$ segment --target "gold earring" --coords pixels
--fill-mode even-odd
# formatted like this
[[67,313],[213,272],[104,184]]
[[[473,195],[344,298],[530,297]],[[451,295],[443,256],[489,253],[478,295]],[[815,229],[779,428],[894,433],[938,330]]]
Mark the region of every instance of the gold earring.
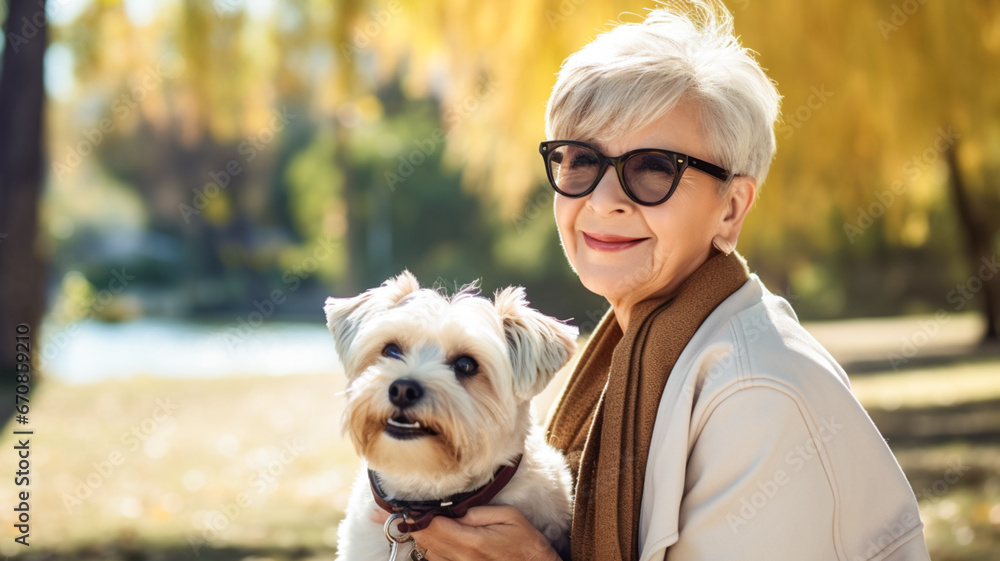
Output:
[[721,235],[716,235],[713,240],[713,246],[726,256],[730,255],[734,249],[733,245],[728,240],[724,239]]

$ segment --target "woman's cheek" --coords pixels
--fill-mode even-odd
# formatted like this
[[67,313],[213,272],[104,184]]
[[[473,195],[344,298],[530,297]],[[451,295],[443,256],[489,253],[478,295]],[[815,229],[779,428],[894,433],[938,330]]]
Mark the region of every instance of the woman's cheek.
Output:
[[554,211],[557,228],[563,247],[572,265],[575,267],[575,254],[576,250],[575,245],[575,234],[573,228],[575,214],[573,208],[573,202],[557,194],[554,196]]

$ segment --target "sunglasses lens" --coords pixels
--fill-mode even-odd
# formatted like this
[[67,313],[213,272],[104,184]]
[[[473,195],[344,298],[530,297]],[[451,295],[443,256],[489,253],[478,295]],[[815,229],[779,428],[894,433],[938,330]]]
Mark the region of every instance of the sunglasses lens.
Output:
[[669,195],[677,179],[679,162],[666,155],[655,153],[636,154],[625,162],[624,177],[629,189],[636,198],[645,203],[658,203]]
[[595,182],[601,166],[600,156],[592,150],[586,147],[573,145],[562,145],[553,149],[549,154],[548,159],[552,180],[557,190],[562,193],[571,196],[582,194]]

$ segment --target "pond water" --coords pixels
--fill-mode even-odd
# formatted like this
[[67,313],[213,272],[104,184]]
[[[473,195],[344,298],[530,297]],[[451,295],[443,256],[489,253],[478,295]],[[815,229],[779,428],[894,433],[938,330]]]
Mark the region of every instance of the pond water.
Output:
[[[43,324],[41,333],[32,334],[36,344],[41,343],[39,364],[43,371],[54,378],[70,383],[89,383],[107,379],[146,375],[175,378],[200,378],[244,375],[337,374],[341,372],[332,336],[321,321],[304,323],[262,321],[255,328],[245,322],[226,325],[156,318],[145,318],[124,323],[81,322],[68,326]],[[953,355],[969,352],[981,335],[984,323],[978,313],[948,315],[946,324],[939,325],[935,316],[916,316],[805,324],[807,328],[844,366],[861,361],[875,364],[878,370],[891,370],[890,355],[904,353],[912,340],[924,341],[917,355]],[[931,327],[938,330],[932,334],[927,332]]]
[[80,384],[141,375],[175,378],[203,378],[245,375],[274,375],[336,373],[341,372],[332,336],[322,323],[299,323],[265,322],[252,327],[244,323],[240,331],[233,325],[207,324],[155,318],[146,318],[133,321],[113,324],[85,320],[69,326],[44,324],[41,331],[39,365],[47,375],[67,383]]

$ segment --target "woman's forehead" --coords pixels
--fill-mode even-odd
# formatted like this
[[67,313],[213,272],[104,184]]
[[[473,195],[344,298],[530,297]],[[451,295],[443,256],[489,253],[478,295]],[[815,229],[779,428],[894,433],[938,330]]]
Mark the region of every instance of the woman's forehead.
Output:
[[706,143],[702,133],[696,104],[679,104],[653,121],[647,123],[628,134],[615,138],[597,133],[586,134],[581,138],[573,138],[592,145],[604,154],[610,156],[617,156],[629,151],[645,148],[654,148],[675,151],[703,157]]

